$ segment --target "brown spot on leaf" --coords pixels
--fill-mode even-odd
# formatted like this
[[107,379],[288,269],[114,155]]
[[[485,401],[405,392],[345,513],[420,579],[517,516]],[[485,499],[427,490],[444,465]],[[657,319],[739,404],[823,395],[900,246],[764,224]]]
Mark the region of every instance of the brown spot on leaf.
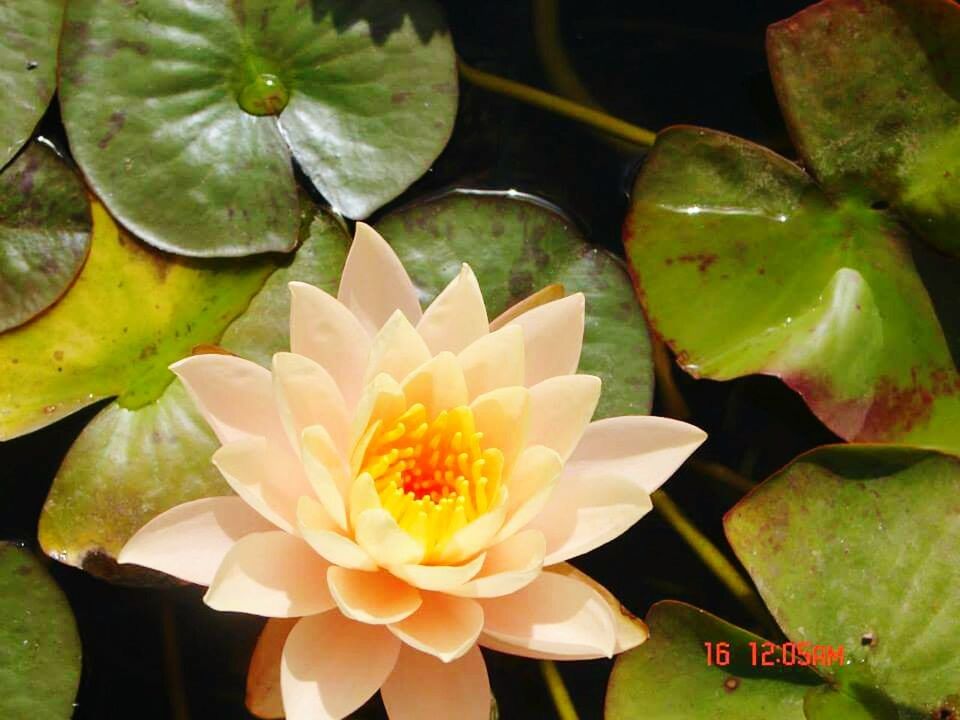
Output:
[[391,104],[403,104],[413,95],[413,91],[399,91],[391,94]]
[[706,272],[717,260],[718,256],[713,253],[697,253],[695,254],[688,254],[677,256],[676,261],[684,263],[693,263],[697,264],[698,271],[702,273]]
[[730,676],[725,679],[723,685],[725,692],[731,693],[738,689],[740,683],[740,679],[734,676]]
[[124,111],[118,111],[111,114],[108,120],[108,129],[104,136],[99,141],[97,146],[101,149],[105,149],[124,126],[126,117]]

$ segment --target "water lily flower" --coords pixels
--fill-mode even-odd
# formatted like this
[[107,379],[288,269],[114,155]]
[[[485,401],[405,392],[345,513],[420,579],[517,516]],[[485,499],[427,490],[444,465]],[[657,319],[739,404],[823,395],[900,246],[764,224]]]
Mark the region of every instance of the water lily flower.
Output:
[[706,437],[700,429],[677,421],[643,415],[591,421],[602,389],[599,378],[577,373],[584,331],[584,296],[578,293],[533,307],[532,302],[491,326],[476,277],[467,265],[425,311],[400,260],[374,229],[359,223],[336,298],[308,284],[291,283],[290,351],[275,354],[271,369],[223,353],[195,355],[172,366],[221,443],[212,460],[237,495],[196,500],[172,508],[143,526],[125,546],[118,558],[209,587],[204,600],[213,609],[270,617],[250,670],[279,678],[279,683],[250,684],[256,697],[247,699],[265,715],[300,720],[346,717],[379,690],[392,720],[421,718],[487,720],[491,693],[480,646],[511,654],[560,660],[610,657],[646,640],[646,627],[625,615],[609,592],[565,562],[619,536],[652,508],[650,496]]

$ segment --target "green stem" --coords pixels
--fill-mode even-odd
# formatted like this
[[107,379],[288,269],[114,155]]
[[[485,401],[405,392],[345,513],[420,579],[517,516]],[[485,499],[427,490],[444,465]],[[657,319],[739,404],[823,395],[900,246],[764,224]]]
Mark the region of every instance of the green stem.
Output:
[[742,494],[746,494],[755,488],[755,483],[728,467],[720,463],[693,458],[688,461],[687,466],[696,473],[703,475],[719,482]]
[[764,605],[750,585],[727,558],[686,516],[675,502],[662,490],[657,490],[652,497],[655,508],[698,556],[704,564],[763,626],[768,631],[773,630],[775,636],[777,631],[771,624],[769,615]]
[[559,672],[554,662],[549,660],[543,660],[540,664],[541,670],[553,701],[559,720],[578,720],[578,716],[569,693]]
[[532,0],[531,6],[533,19],[534,36],[538,53],[550,84],[563,96],[584,105],[599,109],[599,104],[593,97],[578,75],[563,46],[557,0]]
[[459,59],[459,70],[464,79],[478,87],[501,94],[574,120],[616,137],[643,146],[652,146],[657,134],[647,129],[642,128],[602,112],[518,82],[476,69]]
[[651,343],[657,392],[660,396],[665,411],[668,416],[677,419],[687,421],[690,417],[690,410],[677,385],[673,373],[673,363],[669,353],[663,341],[658,336],[651,336]]

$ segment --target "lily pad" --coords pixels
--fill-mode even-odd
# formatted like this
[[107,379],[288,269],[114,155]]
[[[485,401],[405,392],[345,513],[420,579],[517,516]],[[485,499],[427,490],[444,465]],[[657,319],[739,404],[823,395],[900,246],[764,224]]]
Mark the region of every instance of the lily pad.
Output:
[[[605,720],[767,720],[804,720],[804,697],[812,689],[822,687],[824,681],[808,668],[782,665],[767,667],[754,663],[753,642],[758,656],[768,641],[697,608],[676,601],[663,601],[650,608],[646,621],[650,629],[650,639],[642,645],[618,657],[609,681],[605,710]],[[711,643],[709,665],[706,643]]]
[[195,345],[216,340],[232,319],[242,312],[277,263],[276,257],[226,261],[194,261],[159,253],[120,230],[99,203],[92,204],[93,232],[89,257],[70,291],[50,310],[33,321],[0,336],[0,440],[32,431],[103,398],[118,395],[121,406],[135,408],[155,400],[174,377],[166,366],[191,352]]
[[[960,709],[960,655],[955,651],[960,637],[960,567],[955,560],[960,537],[960,459],[921,449],[873,446],[827,446],[800,457],[741,501],[725,518],[726,535],[779,624],[791,641],[843,647],[845,664],[816,668],[836,686],[852,689],[851,695],[878,698],[875,718],[953,718]],[[847,717],[835,709],[815,717]]]
[[775,85],[791,134],[808,168],[830,191],[856,196],[866,203],[888,204],[901,212],[913,228],[940,248],[960,255],[960,5],[951,0],[826,0],[768,29],[768,54]]
[[0,173],[0,332],[24,323],[54,303],[67,289],[82,267],[90,244],[91,222],[88,200],[82,181],[52,149],[37,141],[30,146],[11,164]]
[[65,0],[5,0],[0,6],[0,36],[4,37],[0,49],[0,95],[3,99],[0,109],[0,167],[5,166],[30,137],[46,109],[56,89],[57,50],[64,11]]
[[[219,444],[178,381],[170,385],[154,400],[135,409],[115,401],[102,410],[81,433],[67,455],[55,479],[39,521],[39,541],[45,552],[58,560],[107,578],[127,582],[148,583],[157,579],[132,566],[117,566],[114,558],[132,534],[153,517],[175,505],[203,497],[231,494],[230,489],[209,460]],[[273,353],[288,348],[289,302],[288,281],[305,281],[335,293],[349,240],[341,223],[330,214],[320,213],[312,220],[307,238],[288,266],[275,270],[249,304],[249,308],[225,329],[218,345],[232,352],[268,366]]]
[[297,239],[297,194],[292,157],[338,213],[361,219],[403,191],[427,170],[449,139],[458,103],[454,51],[440,12],[430,0],[313,0],[241,0],[229,3],[185,3],[174,0],[141,0],[135,3],[73,0],[68,7],[61,53],[61,103],[71,148],[93,189],[122,224],[154,246],[191,256],[233,256],[293,248]]
[[477,275],[491,319],[530,294],[553,283],[561,283],[568,293],[582,291],[586,297],[586,325],[580,371],[600,376],[604,385],[597,417],[649,413],[652,400],[652,360],[647,328],[622,261],[611,254],[587,243],[573,223],[550,206],[516,194],[499,194],[458,192],[392,212],[376,225],[398,254],[420,292],[423,305],[432,300],[459,271],[462,262],[469,263]]
[[913,263],[905,231],[888,215],[854,198],[832,199],[798,166],[761,147],[728,135],[696,128],[678,127],[661,132],[634,187],[631,212],[625,224],[625,245],[649,322],[677,354],[678,363],[694,376],[725,380],[753,373],[776,375],[803,396],[810,408],[830,429],[847,440],[907,443],[960,451],[960,379],[934,308]]
[[7,718],[29,718],[33,720],[68,720],[73,716],[74,702],[80,679],[81,646],[72,612],[66,598],[40,562],[29,551],[11,543],[3,542],[0,546],[0,671],[0,716]]

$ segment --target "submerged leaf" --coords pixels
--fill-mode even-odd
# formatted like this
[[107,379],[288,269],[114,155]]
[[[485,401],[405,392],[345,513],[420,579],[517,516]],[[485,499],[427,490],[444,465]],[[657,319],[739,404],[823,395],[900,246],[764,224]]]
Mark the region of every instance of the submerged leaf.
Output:
[[152,245],[191,256],[235,256],[271,250],[290,251],[297,240],[297,197],[292,157],[334,208],[348,217],[363,218],[398,194],[427,170],[449,138],[458,101],[454,52],[440,12],[430,0],[315,1],[245,0],[229,3],[184,3],[173,0],[141,0],[135,3],[72,0],[68,7],[62,51],[61,97],[65,124],[75,156],[96,193],[123,224]]
[[0,332],[24,323],[53,304],[67,289],[83,265],[90,244],[91,222],[88,200],[82,181],[52,149],[36,141],[0,174]]
[[74,702],[80,679],[81,659],[81,645],[69,603],[41,563],[27,550],[4,541],[0,546],[0,716],[11,719],[20,718],[35,720],[68,720],[73,716]]

